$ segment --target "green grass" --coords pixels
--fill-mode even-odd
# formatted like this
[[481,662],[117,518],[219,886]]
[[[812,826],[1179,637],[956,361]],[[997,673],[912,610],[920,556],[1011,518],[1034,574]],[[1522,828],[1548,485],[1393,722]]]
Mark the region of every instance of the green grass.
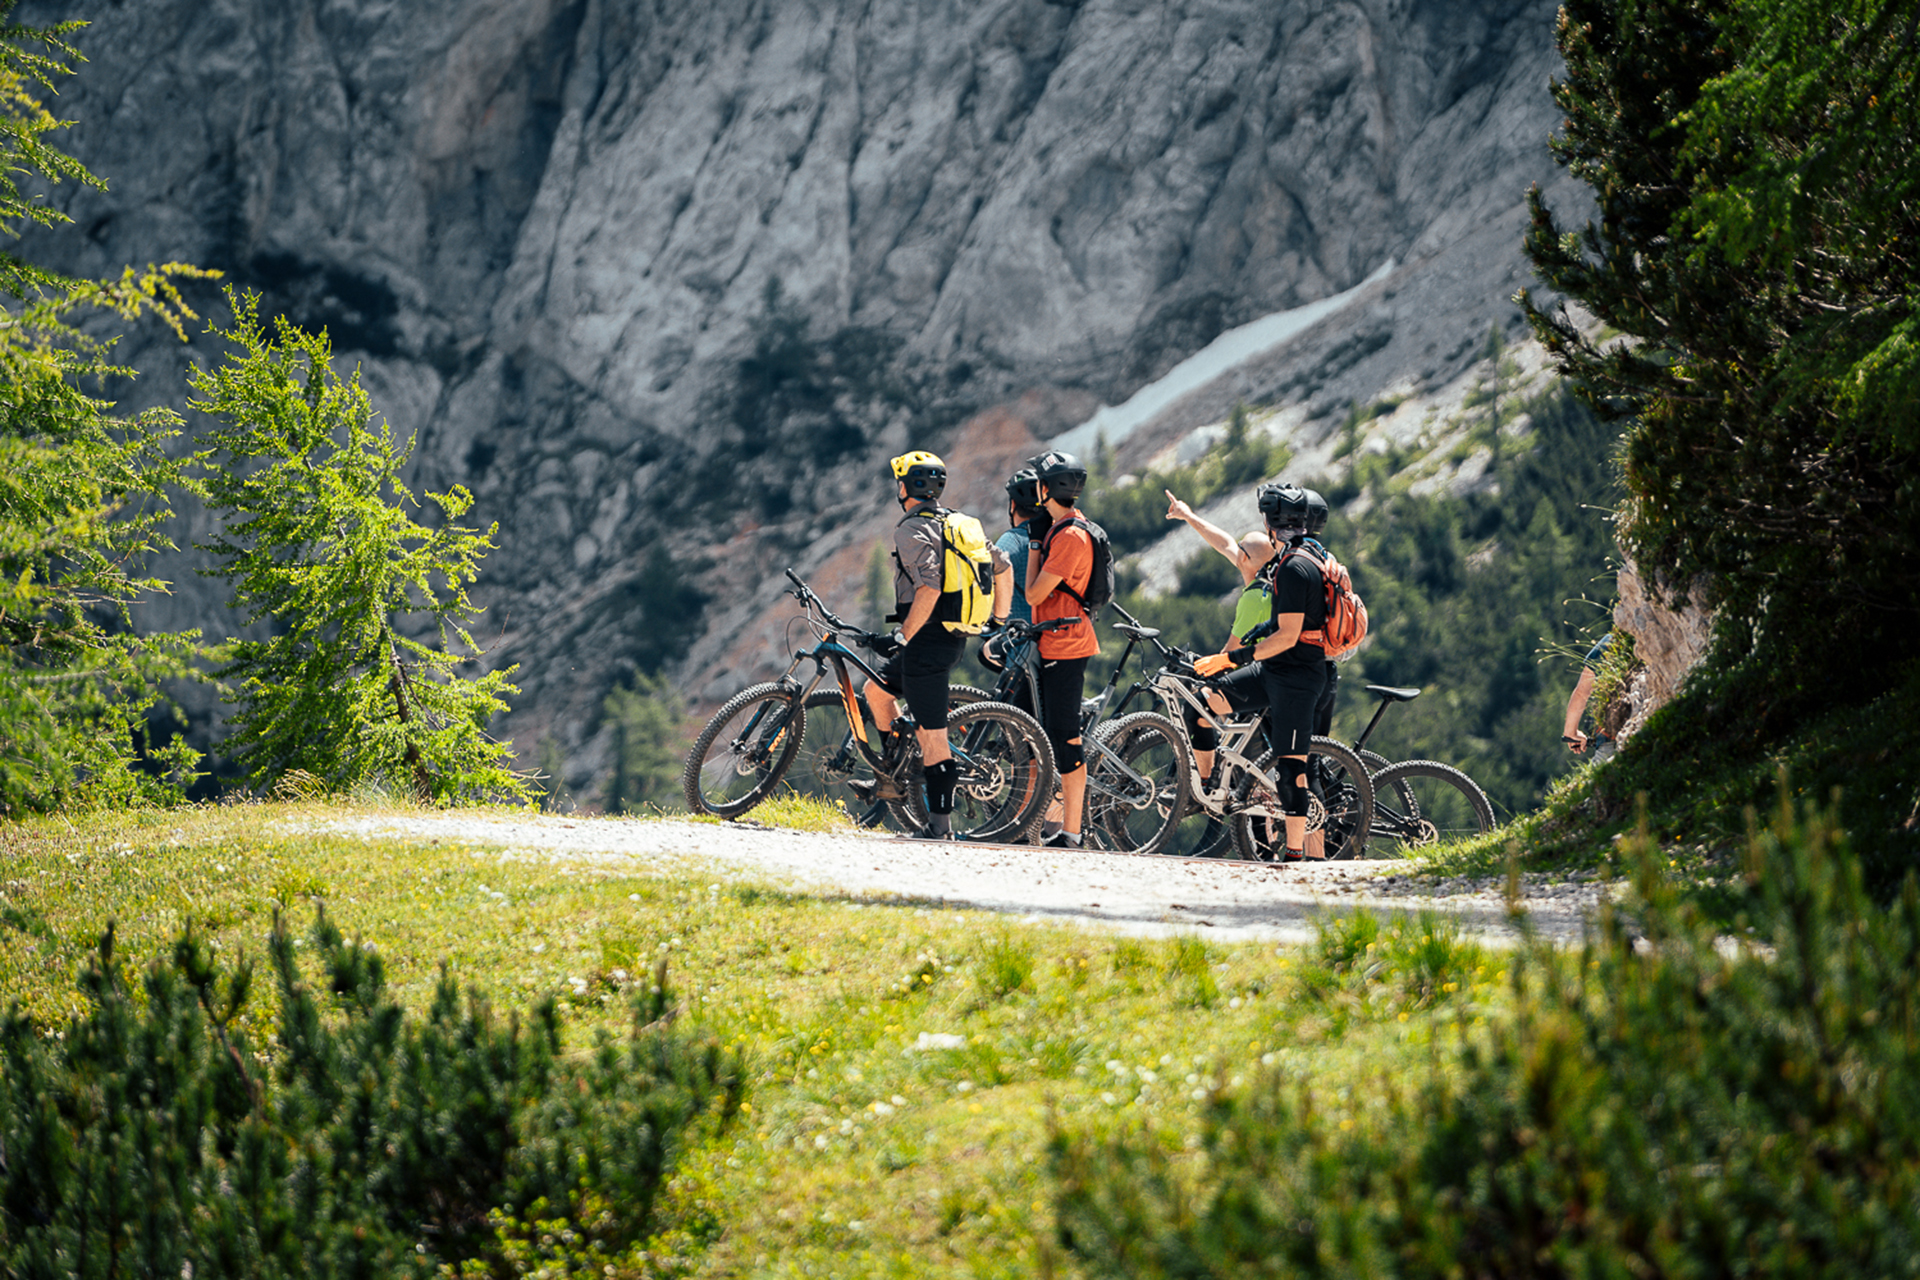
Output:
[[[652,1247],[648,1275],[1014,1276],[1036,1274],[1049,1247],[1055,1192],[1044,1157],[1051,1122],[1083,1131],[1133,1130],[1177,1153],[1192,1140],[1209,1094],[1269,1071],[1328,1084],[1333,1106],[1367,1109],[1370,1087],[1340,1084],[1430,1068],[1433,1041],[1502,1007],[1504,968],[1436,920],[1338,920],[1318,946],[1220,945],[1197,935],[1150,941],[900,901],[795,892],[673,866],[566,865],[447,839],[389,843],[324,829],[364,811],[294,803],[0,825],[0,995],[52,1030],[79,1006],[72,977],[104,924],[117,920],[122,961],[145,964],[190,923],[226,959],[259,955],[276,909],[305,925],[318,898],[345,932],[380,950],[395,993],[414,1009],[429,999],[441,960],[509,1008],[558,992],[570,1048],[583,1050],[597,1027],[619,1025],[631,991],[664,955],[687,1016],[746,1052],[753,1079],[745,1125],[689,1154],[667,1197],[669,1228]],[[243,1017],[266,1019],[270,1007],[259,993]]]

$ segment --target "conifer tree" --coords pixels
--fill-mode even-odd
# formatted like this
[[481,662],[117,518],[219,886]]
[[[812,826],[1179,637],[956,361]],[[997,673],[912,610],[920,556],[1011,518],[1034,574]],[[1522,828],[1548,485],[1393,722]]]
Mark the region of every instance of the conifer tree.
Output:
[[1911,533],[1920,522],[1920,433],[1913,425],[1920,394],[1920,88],[1914,72],[1916,9],[1896,0],[1567,0],[1558,31],[1568,75],[1554,90],[1567,122],[1552,146],[1559,161],[1596,192],[1598,216],[1579,232],[1563,232],[1535,189],[1527,250],[1544,279],[1627,340],[1586,338],[1566,315],[1526,306],[1535,329],[1602,412],[1627,420],[1622,538],[1640,563],[1684,583],[1705,572],[1731,615],[1757,621],[1790,606],[1764,633],[1791,650],[1803,618],[1818,617],[1822,636],[1847,632],[1850,618],[1892,634],[1887,619],[1920,615],[1920,556]]
[[439,514],[429,526],[408,511],[421,505],[401,478],[413,441],[397,442],[388,422],[376,419],[357,372],[344,378],[333,367],[330,340],[277,319],[270,334],[258,315],[257,296],[229,291],[233,325],[212,330],[237,348],[221,365],[191,373],[195,407],[215,419],[206,489],[210,506],[224,517],[223,533],[200,547],[221,559],[209,573],[229,580],[246,623],[268,627],[268,638],[235,640],[223,677],[238,678],[229,748],[258,785],[300,769],[337,790],[390,779],[438,802],[530,798],[526,780],[508,767],[510,747],[487,736],[486,725],[505,705],[512,668],[468,676],[458,669],[482,654],[467,628],[478,612],[467,593],[498,525],[483,532],[457,523],[473,502],[464,486],[426,495]]
[[[198,755],[181,743],[156,754],[160,774],[140,768],[146,717],[165,703],[163,681],[190,673],[198,634],[141,636],[131,611],[142,598],[167,588],[143,567],[148,553],[171,546],[164,532],[172,489],[185,483],[181,465],[165,453],[164,442],[177,433],[178,416],[164,410],[118,417],[111,402],[81,390],[82,383],[132,376],[111,362],[111,343],[85,334],[76,325],[86,311],[108,311],[128,323],[153,314],[184,339],[182,320],[191,316],[176,289],[176,280],[208,274],[173,263],[98,282],[70,279],[37,268],[11,253],[0,253],[0,577],[0,816],[65,804],[134,803],[175,799]],[[0,3],[0,196],[0,232],[17,237],[23,225],[56,226],[69,219],[20,186],[16,176],[104,185],[49,140],[63,126],[41,103],[80,56],[66,39],[81,23],[36,30],[7,23],[13,3]]]

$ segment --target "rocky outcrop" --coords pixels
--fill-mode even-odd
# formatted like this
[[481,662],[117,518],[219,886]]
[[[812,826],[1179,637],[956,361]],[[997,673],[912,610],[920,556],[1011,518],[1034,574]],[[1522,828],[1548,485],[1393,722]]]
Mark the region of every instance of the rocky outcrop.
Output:
[[[52,193],[76,225],[29,239],[26,252],[61,269],[99,276],[130,262],[177,259],[219,268],[303,324],[326,325],[398,429],[417,434],[420,483],[469,485],[501,539],[480,586],[496,661],[519,663],[522,691],[506,730],[523,746],[557,740],[577,788],[600,766],[599,702],[632,669],[668,667],[697,702],[778,665],[769,616],[787,562],[828,579],[860,558],[890,508],[875,461],[911,443],[949,449],[992,507],[1006,460],[1160,374],[1227,328],[1355,286],[1391,258],[1400,268],[1344,316],[1167,413],[1162,442],[1242,397],[1302,406],[1310,430],[1330,429],[1333,408],[1402,379],[1446,381],[1469,361],[1490,324],[1511,325],[1524,189],[1549,180],[1553,0],[1052,3],[1047,0],[407,0],[28,0],[20,20],[85,17],[87,66],[59,98],[69,148],[112,185]],[[123,350],[148,375],[128,401],[182,403],[179,347],[149,332]],[[182,563],[152,625],[225,627],[216,591]]]
[[1673,593],[1650,591],[1630,561],[1617,574],[1618,599],[1613,612],[1615,627],[1632,636],[1637,666],[1625,693],[1632,711],[1616,738],[1622,742],[1640,728],[1651,714],[1670,701],[1706,652],[1712,638],[1713,614],[1703,603],[1703,584],[1696,584],[1685,607],[1673,608],[1662,601]]

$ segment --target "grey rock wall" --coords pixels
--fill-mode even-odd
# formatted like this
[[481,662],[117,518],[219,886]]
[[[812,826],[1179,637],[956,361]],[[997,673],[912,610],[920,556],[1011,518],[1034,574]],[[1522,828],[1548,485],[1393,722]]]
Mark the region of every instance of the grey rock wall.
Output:
[[[786,564],[856,563],[887,509],[878,460],[912,442],[999,464],[1099,401],[1116,402],[1231,326],[1352,287],[1390,257],[1404,265],[1379,300],[1250,374],[1232,395],[1333,399],[1400,378],[1445,378],[1488,324],[1512,322],[1520,203],[1530,181],[1549,181],[1553,0],[1206,0],[860,0],[31,0],[21,21],[85,17],[87,66],[58,99],[69,148],[112,185],[52,193],[76,225],[26,242],[36,259],[85,275],[171,258],[219,268],[304,324],[326,324],[396,427],[418,433],[421,482],[469,485],[501,538],[481,584],[497,661],[521,663],[523,693],[506,729],[527,752],[545,735],[568,750],[577,790],[601,764],[598,703],[634,667],[668,669],[693,698],[715,697],[779,661],[763,623]],[[181,403],[180,366],[218,353],[142,332],[126,350],[147,375],[128,401]],[[183,566],[155,624],[226,627],[217,591]]]

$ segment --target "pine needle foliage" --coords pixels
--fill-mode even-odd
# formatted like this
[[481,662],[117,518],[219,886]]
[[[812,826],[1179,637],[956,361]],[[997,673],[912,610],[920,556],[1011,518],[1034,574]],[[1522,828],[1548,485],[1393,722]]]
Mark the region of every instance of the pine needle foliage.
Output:
[[[167,586],[143,570],[147,555],[172,546],[165,534],[172,490],[190,485],[179,461],[168,458],[164,442],[177,433],[179,418],[163,408],[130,417],[115,416],[113,403],[80,388],[133,374],[111,363],[112,344],[77,328],[82,315],[103,310],[128,324],[153,315],[184,340],[182,321],[191,317],[175,282],[209,274],[180,264],[153,266],[103,281],[70,280],[0,252],[0,573],[0,816],[53,808],[177,801],[198,757],[182,743],[160,753],[143,751],[147,717],[166,705],[164,681],[191,674],[198,634],[140,636],[131,609]],[[53,146],[49,137],[63,127],[41,102],[80,55],[64,40],[80,23],[39,30],[6,23],[13,4],[0,2],[0,195],[0,232],[16,238],[24,224],[58,225],[67,217],[20,187],[24,176],[102,186],[85,168]]]
[[1608,338],[1586,335],[1565,314],[1526,307],[1535,330],[1603,413],[1628,420],[1622,540],[1644,569],[1688,585],[1704,574],[1732,613],[1773,621],[1781,657],[1818,655],[1818,640],[1795,646],[1804,617],[1823,616],[1828,635],[1871,625],[1903,633],[1920,613],[1920,559],[1911,533],[1920,517],[1920,434],[1914,427],[1920,387],[1920,76],[1915,73],[1920,14],[1907,0],[1570,0],[1561,11],[1557,39],[1568,70],[1553,92],[1567,119],[1553,146],[1557,161],[1595,191],[1597,218],[1564,230],[1535,189],[1526,250],[1544,280],[1604,322]]
[[172,956],[133,974],[115,954],[111,927],[80,979],[91,1008],[54,1039],[14,1011],[0,1026],[0,1268],[18,1277],[190,1276],[347,1277],[511,1274],[528,1247],[518,1224],[532,1220],[569,1241],[570,1264],[607,1272],[650,1236],[659,1192],[696,1125],[730,1122],[742,1100],[741,1065],[709,1038],[677,1028],[663,962],[623,1041],[603,1034],[586,1056],[563,1055],[555,1004],[501,1018],[481,991],[461,991],[445,972],[425,1018],[409,1018],[387,993],[379,954],[342,936],[321,912],[305,949],[276,918],[267,966],[279,1000],[277,1035],[255,1043],[244,1026],[254,972],[248,961],[224,971],[191,931],[178,939]]
[[479,613],[468,593],[498,526],[481,531],[458,523],[473,503],[464,486],[425,495],[439,516],[431,525],[414,518],[420,503],[402,478],[414,441],[398,442],[385,418],[377,420],[356,372],[344,377],[333,368],[330,340],[279,318],[269,331],[258,315],[258,295],[229,290],[233,327],[210,329],[235,347],[223,363],[191,374],[195,408],[211,417],[207,502],[225,521],[220,536],[198,546],[220,558],[210,573],[229,581],[246,624],[269,628],[268,638],[235,640],[222,677],[237,679],[229,749],[257,785],[269,785],[292,769],[304,770],[338,792],[392,778],[437,803],[530,799],[526,780],[507,766],[512,748],[487,736],[486,725],[505,706],[513,667],[468,677],[459,668],[482,655],[467,627]]
[[1424,1083],[1375,1082],[1379,1110],[1370,1112],[1340,1091],[1270,1078],[1249,1090],[1217,1092],[1204,1127],[1200,1168],[1142,1134],[1055,1136],[1061,1240],[1094,1274],[1136,1277],[1366,1276],[1499,1277],[1914,1276],[1920,1271],[1920,888],[1911,876],[1890,908],[1875,905],[1833,813],[1794,807],[1782,780],[1780,808],[1764,828],[1751,815],[1734,930],[1725,934],[1677,893],[1658,848],[1643,830],[1637,841],[1632,917],[1608,916],[1577,959],[1542,946],[1522,953],[1510,968],[1513,1013],[1484,1032],[1462,1025]]

